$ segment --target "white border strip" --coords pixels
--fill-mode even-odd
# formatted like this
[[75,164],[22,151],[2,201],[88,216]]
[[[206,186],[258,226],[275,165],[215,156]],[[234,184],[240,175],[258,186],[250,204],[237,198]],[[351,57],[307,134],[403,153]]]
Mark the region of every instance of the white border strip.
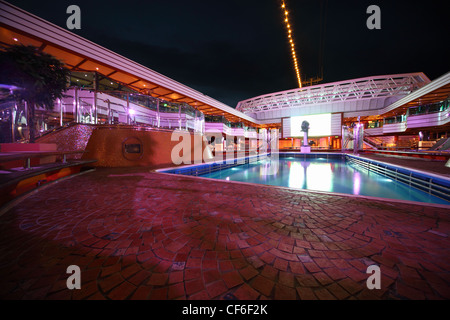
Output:
[[[204,162],[200,163],[181,166],[171,167],[158,169],[153,171],[160,173],[166,173],[166,171],[173,170],[185,169],[192,168],[197,166],[201,166],[213,164],[228,164],[227,161],[232,161],[233,159],[233,164],[235,164],[235,161],[244,160],[253,158],[257,158],[270,155],[268,154],[270,153],[263,153],[265,154],[242,157],[230,159],[231,160],[222,160],[216,161],[214,160],[210,162]],[[244,163],[246,162],[242,163],[241,164],[246,164]]]
[[317,194],[331,196],[357,198],[369,200],[387,202],[393,202],[402,204],[417,205],[427,206],[448,209],[450,209],[450,205],[447,205],[431,203],[415,201],[386,198],[361,195],[355,195],[340,193],[329,192],[313,190],[308,190],[299,188],[279,186],[270,185],[253,183],[237,181],[209,178],[179,174],[166,173],[162,172],[156,172],[156,173],[164,175],[181,177],[185,178],[198,179],[208,180],[214,182],[218,182],[240,184],[254,187],[256,186],[272,188],[276,188],[291,191],[297,191],[314,194],[315,195]]
[[[340,193],[329,192],[313,190],[309,190],[298,188],[278,186],[254,183],[235,181],[231,181],[219,179],[208,178],[196,176],[172,173],[169,173],[165,171],[188,168],[219,162],[212,162],[210,163],[195,164],[168,168],[159,169],[153,171],[159,174],[172,175],[180,177],[186,177],[204,179],[212,181],[222,181],[226,183],[238,183],[253,186],[257,185],[269,187],[281,188],[283,189],[301,191],[316,194],[323,194],[333,196],[343,196],[355,198],[360,198],[387,202],[387,201],[406,204],[424,205],[441,208],[450,209],[450,205],[438,204],[424,202],[405,200],[359,195],[355,195]],[[313,154],[316,155],[321,155],[325,154],[330,155],[339,155],[344,156],[348,155],[363,160],[368,160],[377,163],[408,170],[418,173],[449,181],[450,182],[449,178],[435,174],[414,169],[407,167],[403,167],[384,162],[374,160],[355,155],[344,153],[305,153],[283,152],[279,152],[279,154],[286,154],[309,155]],[[222,160],[221,164],[226,163],[226,160]],[[246,157],[238,159],[246,159],[251,157]],[[250,156],[253,157],[259,157],[257,156]]]

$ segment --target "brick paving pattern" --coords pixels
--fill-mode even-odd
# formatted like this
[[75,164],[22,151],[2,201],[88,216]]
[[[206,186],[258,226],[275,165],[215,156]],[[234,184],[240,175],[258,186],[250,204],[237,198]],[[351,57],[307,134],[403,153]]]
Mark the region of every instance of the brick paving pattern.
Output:
[[[93,172],[50,185],[25,199],[17,206],[0,216],[0,299],[280,299],[450,299],[450,209],[299,191],[267,186],[232,183],[154,173],[144,169],[99,169]],[[381,267],[381,290],[368,290],[366,268],[373,263]],[[67,290],[68,265],[78,265],[81,269],[81,290]]]

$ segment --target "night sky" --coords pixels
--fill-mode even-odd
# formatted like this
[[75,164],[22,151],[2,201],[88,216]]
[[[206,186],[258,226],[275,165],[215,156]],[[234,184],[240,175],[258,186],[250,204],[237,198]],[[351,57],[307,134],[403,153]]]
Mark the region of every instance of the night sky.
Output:
[[[297,83],[285,30],[280,0],[159,0],[137,1],[73,0],[65,1],[8,0],[13,4],[66,29],[66,8],[73,3],[81,7],[81,29],[73,32],[233,107],[241,100],[268,93],[295,88]],[[320,67],[323,66],[323,83],[377,75],[416,72],[423,72],[432,80],[450,71],[448,27],[448,13],[445,1],[406,1],[402,0],[380,1],[286,0],[303,79],[320,76]],[[366,27],[367,7],[373,3],[381,8],[381,30],[370,30]]]

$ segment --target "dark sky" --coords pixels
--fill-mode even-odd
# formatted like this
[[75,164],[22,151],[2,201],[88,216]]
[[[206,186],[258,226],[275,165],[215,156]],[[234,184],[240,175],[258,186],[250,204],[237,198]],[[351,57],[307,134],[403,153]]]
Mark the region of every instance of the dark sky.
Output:
[[[295,88],[297,84],[285,31],[280,0],[150,0],[146,1],[64,0],[56,1],[8,0],[13,4],[36,15],[64,28],[68,17],[66,10],[69,5],[76,4],[81,8],[81,29],[73,32],[233,107],[241,100],[268,93]],[[445,0],[414,1],[394,0],[388,1],[286,0],[289,12],[303,79],[320,76],[320,65],[323,66],[324,83],[376,75],[416,72],[423,72],[432,80],[450,71],[448,31],[448,13]],[[378,5],[381,10],[381,30],[369,30],[366,26],[366,21],[370,15],[365,12],[370,4]],[[319,61],[322,52],[323,64]],[[319,50],[322,42],[324,50]]]

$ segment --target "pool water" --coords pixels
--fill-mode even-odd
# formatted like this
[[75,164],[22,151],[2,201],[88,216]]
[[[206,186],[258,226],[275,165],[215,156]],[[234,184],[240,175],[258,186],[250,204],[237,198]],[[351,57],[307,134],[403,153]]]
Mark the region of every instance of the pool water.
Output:
[[[273,170],[268,169],[275,164],[268,159],[263,160],[201,175],[203,177],[233,181],[237,181],[302,189],[378,197],[431,203],[442,204],[450,204],[448,201],[388,178],[376,173],[368,171],[338,159],[310,159],[280,158],[278,164],[278,170]],[[275,171],[275,174],[266,174]]]

